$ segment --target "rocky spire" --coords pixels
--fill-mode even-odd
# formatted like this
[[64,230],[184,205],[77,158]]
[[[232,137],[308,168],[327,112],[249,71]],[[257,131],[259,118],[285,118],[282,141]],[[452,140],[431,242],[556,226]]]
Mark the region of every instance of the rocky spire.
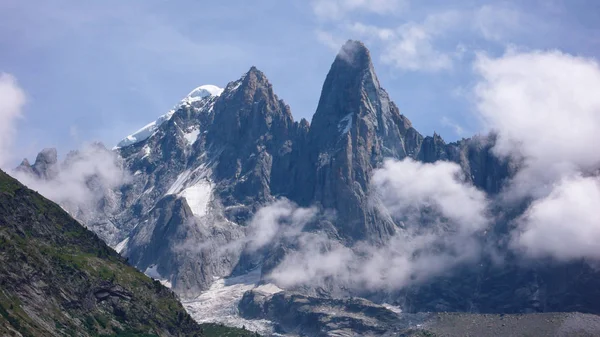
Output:
[[297,178],[297,186],[302,186],[303,190],[298,197],[299,202],[306,205],[316,203],[328,208],[338,210],[338,228],[343,235],[351,239],[363,239],[368,238],[381,239],[386,237],[394,231],[394,224],[374,213],[367,204],[371,171],[380,164],[385,157],[403,158],[407,156],[414,156],[422,138],[412,127],[410,121],[400,114],[395,104],[391,102],[386,91],[382,89],[374,70],[369,51],[362,42],[348,41],[341,49],[334,61],[324,83],[319,103],[311,124],[308,139],[305,161],[307,166]]
[[[217,166],[215,170],[216,179],[229,181],[236,186],[228,192],[231,203],[238,203],[247,198],[252,198],[259,202],[267,200],[271,195],[271,189],[274,185],[277,189],[281,184],[272,182],[282,180],[289,163],[296,128],[289,106],[277,97],[266,76],[254,66],[238,80],[229,84],[214,104],[214,121],[208,130],[207,141],[208,147],[216,157]],[[281,179],[272,177],[272,173],[282,175]]]
[[24,158],[22,162],[20,164],[15,170],[18,172],[20,172],[28,174],[33,174],[33,170],[30,163],[27,158]]
[[32,166],[33,171],[39,178],[46,179],[51,179],[55,177],[58,172],[58,161],[57,150],[54,148],[44,148],[37,156],[35,162]]

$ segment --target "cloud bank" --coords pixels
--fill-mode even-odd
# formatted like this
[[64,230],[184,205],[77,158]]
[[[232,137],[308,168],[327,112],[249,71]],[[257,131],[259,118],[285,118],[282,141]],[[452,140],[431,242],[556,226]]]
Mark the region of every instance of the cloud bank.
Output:
[[600,259],[600,213],[598,209],[600,202],[600,180],[596,177],[586,177],[576,176],[574,177],[566,178],[558,183],[547,197],[534,202],[523,216],[517,219],[521,226],[519,232],[514,235],[512,243],[514,248],[524,251],[528,256],[536,258],[551,257],[563,261],[583,258]]
[[252,221],[250,234],[250,247],[276,246],[284,239],[292,247],[267,277],[272,281],[283,288],[329,286],[353,290],[396,290],[441,274],[458,264],[477,258],[481,249],[475,237],[487,227],[487,200],[484,194],[463,181],[458,165],[451,163],[422,164],[407,158],[403,161],[387,160],[384,166],[374,172],[372,205],[386,212],[404,226],[386,243],[378,247],[363,241],[347,247],[323,231],[305,230],[307,225],[319,219],[318,211],[313,208],[300,208],[286,200],[280,200],[260,210]]
[[600,134],[597,129],[600,124],[600,96],[597,92],[600,87],[600,69],[596,61],[573,56],[556,51],[546,52],[537,51],[521,53],[509,50],[504,56],[495,59],[481,54],[475,65],[475,69],[482,79],[475,91],[478,109],[485,124],[499,135],[494,151],[499,156],[508,156],[522,160],[522,166],[513,182],[513,193],[527,194],[537,197],[547,195],[551,188],[551,184],[560,180],[564,175],[582,171],[589,172],[600,167],[600,153],[596,148],[596,144],[600,144]]
[[499,156],[509,158],[517,164],[517,171],[502,194],[503,198],[511,202],[532,201],[525,213],[515,221],[517,228],[512,234],[512,247],[532,258],[551,257],[562,261],[581,258],[598,259],[600,224],[597,209],[600,204],[598,178],[600,166],[600,153],[597,149],[600,139],[598,128],[600,124],[600,68],[596,60],[574,56],[557,51],[525,51],[510,50],[504,55],[495,59],[483,54],[478,57],[475,68],[481,79],[474,92],[480,116],[487,127],[499,135],[493,151]]

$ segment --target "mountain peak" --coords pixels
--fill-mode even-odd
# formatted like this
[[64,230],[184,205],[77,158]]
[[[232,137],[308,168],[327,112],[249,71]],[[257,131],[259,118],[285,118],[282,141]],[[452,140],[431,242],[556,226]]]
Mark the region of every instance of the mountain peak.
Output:
[[319,103],[311,124],[316,127],[321,124],[328,125],[335,125],[339,132],[346,133],[352,125],[355,119],[353,115],[358,113],[362,108],[365,99],[371,98],[376,99],[377,95],[365,96],[366,93],[379,93],[381,89],[371,61],[370,52],[362,42],[354,40],[348,40],[341,48],[330,69],[323,86]]
[[360,41],[352,40],[348,40],[341,48],[336,58],[336,62],[343,62],[348,64],[353,67],[358,68],[367,68],[371,67],[371,60],[370,53],[367,47]]
[[19,166],[27,167],[31,167],[31,165],[28,159],[26,158],[24,158]]
[[243,77],[243,82],[245,83],[252,82],[256,82],[260,83],[265,84],[269,83],[267,78],[263,72],[258,69],[254,66],[252,66],[249,70]]
[[41,163],[52,164],[56,164],[58,160],[57,157],[58,157],[56,148],[45,148],[37,155],[35,164]]

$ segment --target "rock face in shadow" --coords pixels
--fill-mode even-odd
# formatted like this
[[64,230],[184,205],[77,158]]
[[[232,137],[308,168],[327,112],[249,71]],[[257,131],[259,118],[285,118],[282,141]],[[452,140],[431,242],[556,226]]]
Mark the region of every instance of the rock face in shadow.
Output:
[[361,42],[347,41],[333,63],[324,83],[320,99],[308,133],[307,144],[300,159],[304,161],[298,164],[304,168],[296,177],[298,192],[290,196],[301,205],[317,204],[326,209],[336,210],[338,217],[336,225],[340,234],[350,241],[363,240],[381,241],[395,233],[395,224],[387,217],[378,214],[377,210],[368,208],[367,202],[371,173],[387,157],[400,159],[409,156],[416,156],[422,137],[413,129],[409,120],[401,114],[386,92],[381,88],[373,67],[369,52]]

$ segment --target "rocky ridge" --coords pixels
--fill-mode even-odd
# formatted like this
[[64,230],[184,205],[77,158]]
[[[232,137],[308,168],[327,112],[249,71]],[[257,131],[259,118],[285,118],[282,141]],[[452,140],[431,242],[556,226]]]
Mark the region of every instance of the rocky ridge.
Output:
[[[368,201],[373,170],[381,166],[385,158],[403,159],[409,158],[422,162],[450,161],[460,165],[464,181],[485,192],[492,200],[515,171],[508,161],[495,157],[492,151],[496,138],[493,134],[447,143],[438,135],[424,136],[415,130],[378,82],[368,49],[360,42],[348,41],[337,55],[325,80],[318,106],[311,123],[305,120],[294,121],[289,107],[277,97],[265,75],[253,67],[237,81],[231,82],[223,89],[185,99],[141,137],[116,148],[117,162],[132,178],[126,183],[103,193],[101,208],[89,219],[110,219],[110,223],[99,221],[86,221],[87,225],[115,247],[138,268],[171,287],[181,296],[192,298],[208,288],[215,279],[246,272],[262,266],[264,276],[294,248],[294,244],[271,246],[254,253],[244,249],[249,222],[259,209],[283,197],[300,206],[316,208],[336,215],[310,229],[325,232],[331,241],[349,247],[362,241],[374,246],[383,244],[401,230],[404,225]],[[477,266],[460,266],[451,272],[395,292],[360,293],[372,301],[394,303],[405,312],[440,311],[459,311],[489,313],[521,313],[571,310],[600,314],[597,298],[598,273],[583,262],[562,264],[552,263],[525,264],[509,254],[504,264],[496,265],[489,256]],[[509,220],[523,210],[523,205],[511,205],[508,211],[501,209],[504,205],[496,205],[494,228],[480,238],[482,243],[501,251],[505,248]],[[39,174],[52,162],[43,155],[38,166],[24,162],[18,170],[51,180],[53,173]],[[332,289],[309,289],[302,296],[333,295]],[[566,272],[580,276],[573,279],[561,276]]]

